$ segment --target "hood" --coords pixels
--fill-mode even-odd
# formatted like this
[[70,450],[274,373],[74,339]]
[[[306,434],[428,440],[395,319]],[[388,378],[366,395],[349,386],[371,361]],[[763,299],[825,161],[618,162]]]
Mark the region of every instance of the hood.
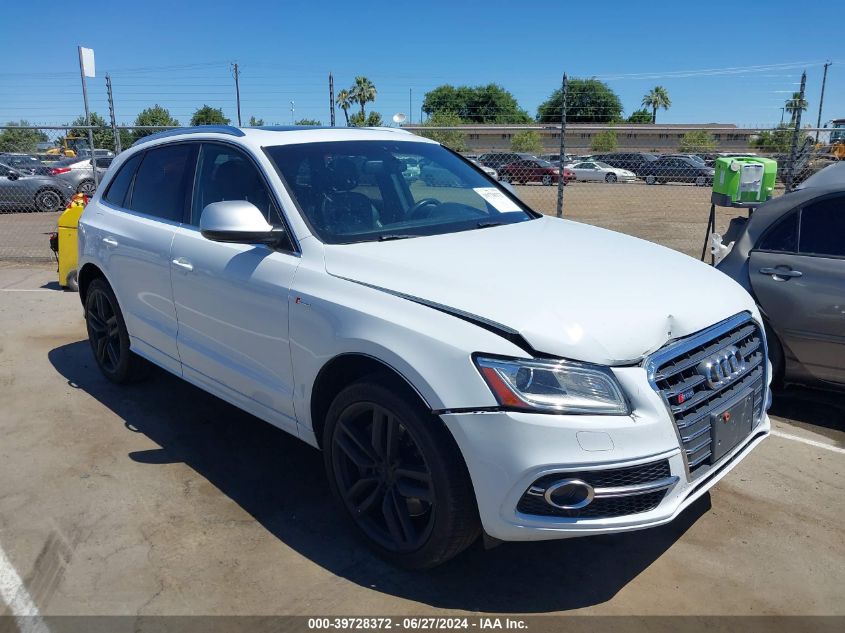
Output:
[[742,311],[754,309],[753,300],[739,285],[717,270],[687,256],[640,239],[572,221],[545,217],[527,222],[445,235],[346,245],[325,246],[326,271],[332,275],[461,311],[518,332],[535,350],[560,357],[607,365],[632,363],[662,346],[669,340],[689,335]]

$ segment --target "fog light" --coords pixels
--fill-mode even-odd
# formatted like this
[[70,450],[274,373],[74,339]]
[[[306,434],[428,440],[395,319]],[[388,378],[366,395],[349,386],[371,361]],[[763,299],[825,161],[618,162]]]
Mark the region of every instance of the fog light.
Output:
[[567,479],[556,482],[546,489],[544,496],[547,503],[557,508],[567,510],[575,510],[583,508],[590,504],[594,497],[594,490],[592,486],[581,480],[577,479]]

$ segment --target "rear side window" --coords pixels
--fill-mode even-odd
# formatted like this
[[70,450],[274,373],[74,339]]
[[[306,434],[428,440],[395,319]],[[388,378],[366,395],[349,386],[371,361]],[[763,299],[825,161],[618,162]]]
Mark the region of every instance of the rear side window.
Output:
[[187,202],[188,183],[192,178],[196,144],[176,144],[147,150],[138,169],[131,195],[130,208],[135,211],[167,220],[182,222]]
[[783,252],[796,252],[798,244],[798,213],[793,211],[781,220],[765,234],[758,247],[761,250]]
[[810,254],[832,256],[845,256],[845,196],[836,196],[805,206],[801,212],[799,253]]
[[126,161],[117,174],[112,180],[104,196],[105,201],[119,207],[126,207],[126,199],[132,180],[142,156],[141,152]]

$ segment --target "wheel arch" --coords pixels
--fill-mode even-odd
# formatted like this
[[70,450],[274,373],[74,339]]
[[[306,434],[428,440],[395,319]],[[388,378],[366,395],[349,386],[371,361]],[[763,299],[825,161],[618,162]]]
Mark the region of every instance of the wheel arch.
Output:
[[83,265],[79,270],[77,276],[78,290],[81,302],[84,308],[89,285],[96,279],[101,278],[111,285],[111,284],[106,276],[100,268],[96,264],[88,262]]
[[419,403],[429,411],[433,411],[433,407],[428,403],[422,394],[407,377],[394,367],[386,362],[373,356],[358,352],[351,352],[337,355],[324,364],[315,378],[311,392],[310,405],[311,426],[318,445],[322,449],[325,418],[332,401],[342,389],[356,381],[375,374],[388,374],[406,391],[408,396],[417,399]]

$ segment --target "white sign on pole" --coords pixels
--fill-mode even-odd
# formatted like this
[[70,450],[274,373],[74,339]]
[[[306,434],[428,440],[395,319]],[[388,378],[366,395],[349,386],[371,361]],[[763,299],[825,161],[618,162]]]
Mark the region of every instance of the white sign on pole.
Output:
[[82,47],[80,47],[80,57],[84,76],[89,77],[95,77],[95,61],[93,49]]

